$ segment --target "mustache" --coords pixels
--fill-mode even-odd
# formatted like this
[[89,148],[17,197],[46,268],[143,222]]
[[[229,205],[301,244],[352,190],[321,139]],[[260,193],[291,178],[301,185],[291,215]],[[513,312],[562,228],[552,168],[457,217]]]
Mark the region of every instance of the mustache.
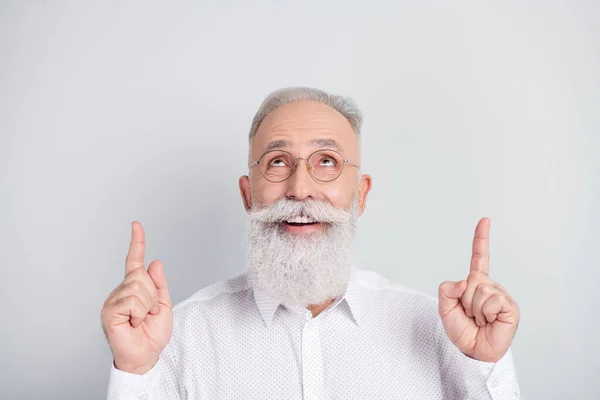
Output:
[[249,215],[250,220],[265,223],[277,223],[288,220],[290,218],[298,216],[303,216],[310,217],[318,222],[329,223],[333,224],[342,223],[351,220],[353,216],[350,212],[335,207],[326,201],[320,200],[310,199],[302,201],[291,200],[286,198],[282,198],[267,206],[260,208],[253,207]]

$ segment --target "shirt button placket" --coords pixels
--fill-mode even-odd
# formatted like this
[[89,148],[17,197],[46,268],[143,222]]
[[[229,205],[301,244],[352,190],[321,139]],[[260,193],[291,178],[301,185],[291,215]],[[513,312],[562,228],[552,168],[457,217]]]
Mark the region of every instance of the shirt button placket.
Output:
[[303,386],[304,399],[309,400],[324,399],[324,379],[323,364],[319,331],[318,320],[312,319],[305,323],[302,334],[302,364]]

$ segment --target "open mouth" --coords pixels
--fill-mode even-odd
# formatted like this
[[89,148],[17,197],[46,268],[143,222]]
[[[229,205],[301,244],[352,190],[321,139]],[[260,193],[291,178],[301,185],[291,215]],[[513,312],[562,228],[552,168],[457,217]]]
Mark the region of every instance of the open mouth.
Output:
[[292,226],[302,226],[318,224],[318,221],[315,221],[312,217],[304,216],[298,216],[294,217],[291,217],[284,221],[282,221]]
[[311,217],[307,216],[293,216],[281,221],[281,225],[284,230],[290,233],[297,234],[308,234],[317,232],[322,230],[324,227],[322,223]]

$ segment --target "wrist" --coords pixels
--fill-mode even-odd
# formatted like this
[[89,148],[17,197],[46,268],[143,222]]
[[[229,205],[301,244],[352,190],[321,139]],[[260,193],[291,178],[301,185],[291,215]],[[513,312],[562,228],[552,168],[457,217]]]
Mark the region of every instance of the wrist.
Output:
[[139,375],[143,375],[149,371],[155,366],[158,361],[158,356],[157,358],[147,363],[139,364],[134,364],[120,361],[116,359],[113,359],[113,363],[115,368],[125,372]]

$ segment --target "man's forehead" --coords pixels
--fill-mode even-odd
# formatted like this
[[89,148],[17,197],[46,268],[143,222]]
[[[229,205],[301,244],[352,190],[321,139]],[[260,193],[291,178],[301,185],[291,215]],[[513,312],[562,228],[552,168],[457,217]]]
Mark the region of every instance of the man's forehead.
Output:
[[278,148],[290,148],[300,144],[315,147],[321,147],[339,150],[352,146],[349,142],[358,140],[348,120],[339,112],[326,104],[303,101],[282,105],[269,114],[261,124],[252,142],[254,146],[266,151]]
[[[344,147],[333,138],[315,138],[308,141],[308,145],[317,148],[326,148],[336,150],[342,152]],[[268,151],[277,149],[281,149],[285,150],[294,147],[294,143],[292,141],[285,139],[276,139],[270,141],[266,143],[265,147],[265,151]]]

